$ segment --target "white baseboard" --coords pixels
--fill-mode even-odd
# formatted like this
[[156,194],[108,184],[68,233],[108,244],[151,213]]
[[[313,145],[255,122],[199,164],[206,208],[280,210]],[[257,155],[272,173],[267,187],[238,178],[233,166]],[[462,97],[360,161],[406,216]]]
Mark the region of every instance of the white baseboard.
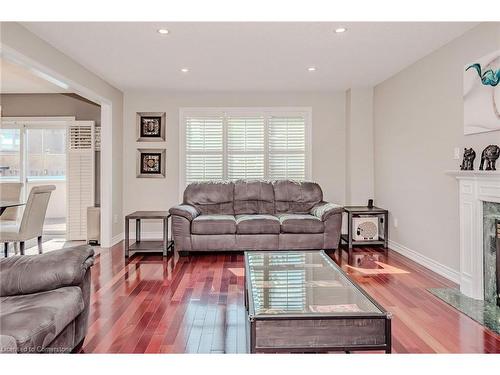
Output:
[[425,267],[438,274],[455,283],[459,284],[460,280],[459,272],[434,260],[419,253],[405,246],[391,240],[389,240],[389,248],[406,257]]
[[[159,231],[160,232],[141,232],[141,239],[144,240],[161,240],[163,237],[163,232]],[[112,238],[111,243],[109,247],[111,247],[115,245],[124,240],[125,236],[123,232]],[[135,231],[131,231],[130,236],[130,240],[135,240]],[[171,238],[169,235],[169,240],[171,240]]]
[[111,247],[115,245],[124,239],[124,233],[122,232],[115,236],[111,239]]

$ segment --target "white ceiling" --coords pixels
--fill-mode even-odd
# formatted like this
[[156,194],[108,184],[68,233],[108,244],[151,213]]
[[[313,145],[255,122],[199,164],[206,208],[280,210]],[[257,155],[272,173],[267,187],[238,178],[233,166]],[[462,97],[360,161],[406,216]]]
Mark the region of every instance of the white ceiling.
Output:
[[67,90],[49,82],[40,76],[37,76],[36,73],[24,67],[12,63],[0,58],[0,93],[58,93],[67,92]]
[[[101,23],[43,22],[38,23],[22,23],[27,28],[104,79],[123,91],[136,89],[182,91],[295,91],[336,90],[377,84],[474,27],[477,23],[377,23],[369,22],[343,23],[348,29],[347,33],[337,34],[333,30],[341,24],[333,22],[299,23],[223,23],[207,22],[189,23],[105,22]],[[169,29],[169,35],[160,35],[156,30],[162,27]],[[306,71],[308,66],[314,66],[318,69],[314,72]],[[189,68],[189,73],[180,73],[183,67]]]

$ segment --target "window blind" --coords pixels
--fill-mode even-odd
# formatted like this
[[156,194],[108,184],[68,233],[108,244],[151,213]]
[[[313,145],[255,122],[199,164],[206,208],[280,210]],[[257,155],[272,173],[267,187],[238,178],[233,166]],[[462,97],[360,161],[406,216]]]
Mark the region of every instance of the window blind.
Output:
[[185,162],[186,183],[211,180],[223,179],[224,175],[223,170],[223,156],[224,152],[223,141],[223,117],[188,117],[186,121],[186,164]]
[[301,180],[305,179],[305,157],[306,153],[305,134],[305,118],[301,116],[297,117],[286,117],[282,116],[278,117],[271,116],[269,119],[268,133],[269,131],[269,178],[274,179],[294,179]]
[[255,179],[264,178],[264,117],[229,117],[227,121],[227,175],[228,179]]
[[243,110],[220,109],[212,111],[206,109],[190,111],[183,116],[183,124],[185,128],[184,153],[185,184],[198,181],[229,179],[290,179],[303,180],[308,177],[307,164],[306,130],[308,116],[306,112],[292,111],[288,114],[280,109],[279,113],[268,108],[260,110],[252,108],[242,115]]
[[66,179],[67,228],[66,235],[67,240],[87,240],[87,207],[94,206],[95,146],[95,142],[94,133],[95,125],[93,121],[74,121],[69,124],[66,134],[67,138],[66,145],[67,148],[66,153],[67,162]]

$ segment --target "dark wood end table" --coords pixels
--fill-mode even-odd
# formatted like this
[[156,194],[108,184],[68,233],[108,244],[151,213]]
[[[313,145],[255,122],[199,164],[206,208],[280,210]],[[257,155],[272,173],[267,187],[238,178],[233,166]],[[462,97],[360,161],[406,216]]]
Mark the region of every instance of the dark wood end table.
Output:
[[[359,206],[345,206],[343,210],[347,213],[348,219],[348,231],[347,235],[343,234],[341,236],[341,242],[344,241],[347,245],[349,250],[353,250],[353,246],[359,246],[382,245],[386,248],[388,247],[388,210],[377,207]],[[353,241],[352,236],[353,230],[353,226],[352,222],[354,217],[364,217],[362,216],[371,217],[379,217],[379,228],[381,223],[383,227],[383,239],[360,241]]]
[[[174,247],[173,241],[168,241],[168,220],[171,215],[166,211],[136,211],[124,217],[125,219],[125,256],[129,257],[130,253],[149,252],[162,252],[164,257],[168,255],[168,250]],[[159,240],[141,240],[141,221],[146,219],[150,219],[163,220],[163,239]],[[130,245],[129,224],[130,220],[136,220],[136,242]]]

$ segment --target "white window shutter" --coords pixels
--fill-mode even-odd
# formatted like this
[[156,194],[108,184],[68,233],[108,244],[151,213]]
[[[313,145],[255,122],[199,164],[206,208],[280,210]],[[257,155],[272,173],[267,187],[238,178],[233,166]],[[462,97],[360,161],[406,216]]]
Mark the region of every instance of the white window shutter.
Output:
[[186,151],[186,162],[185,166],[186,180],[187,184],[197,181],[219,180],[224,177],[223,158],[224,151],[223,138],[223,118],[218,116],[208,117],[195,116],[186,118],[185,124],[186,128],[186,143],[185,147]]
[[95,144],[94,131],[94,121],[74,121],[69,124],[67,134],[68,139],[67,144],[67,208],[67,240],[85,240],[87,236],[87,207],[94,207],[94,180],[95,176],[94,159]]
[[311,114],[307,109],[251,108],[228,108],[208,109],[200,108],[190,109],[183,114],[185,157],[184,155],[185,184],[198,181],[229,179],[287,179],[304,180],[310,176],[308,164],[309,158],[308,153],[310,149],[306,143],[310,141],[307,136],[308,122]]
[[264,117],[228,117],[227,122],[227,179],[259,179],[264,178],[264,141]]
[[289,179],[304,180],[306,177],[306,142],[305,119],[303,116],[288,117],[289,116],[270,116],[268,129],[269,145],[269,178],[274,179]]

